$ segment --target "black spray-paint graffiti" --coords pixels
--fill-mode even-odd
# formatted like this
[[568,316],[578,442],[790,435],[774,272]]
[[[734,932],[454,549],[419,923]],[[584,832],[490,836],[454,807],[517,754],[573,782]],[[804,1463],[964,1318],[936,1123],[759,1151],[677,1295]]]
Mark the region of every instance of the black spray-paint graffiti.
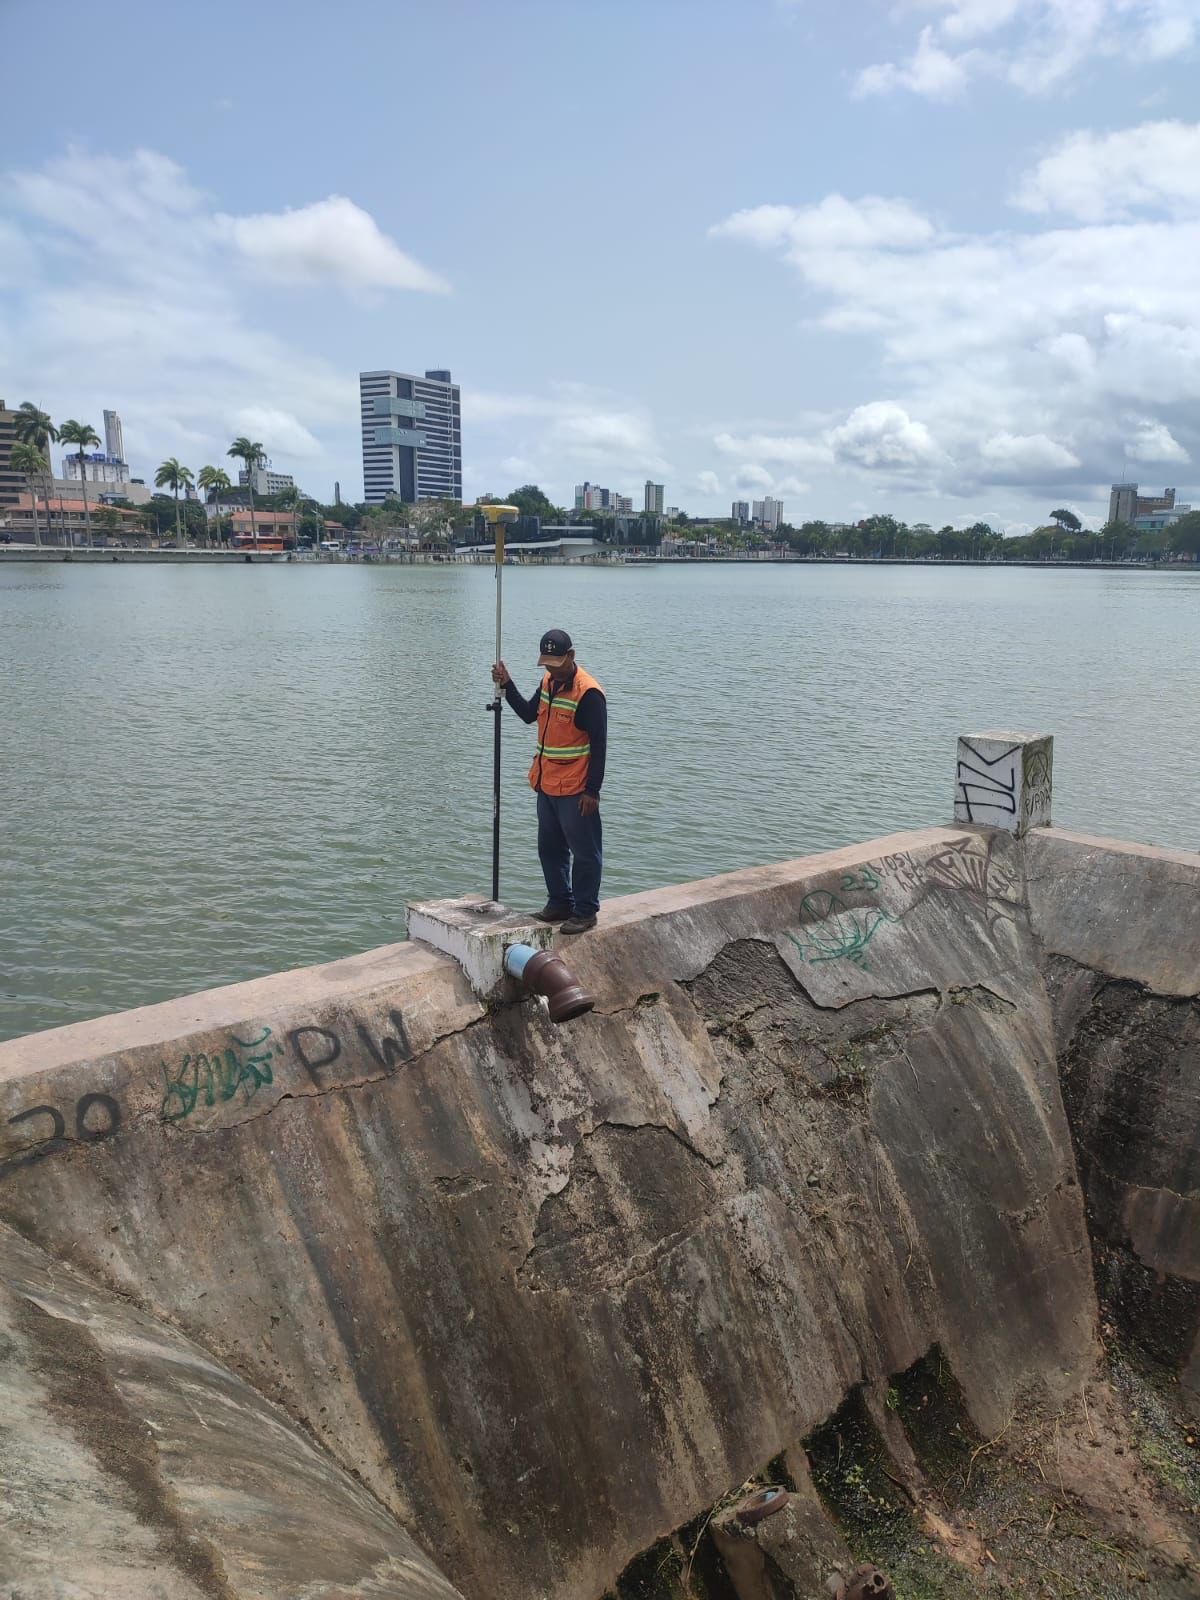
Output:
[[826,891],[816,891],[806,896],[801,903],[801,917],[811,917],[811,923],[800,928],[801,937],[789,931],[786,936],[808,963],[813,964],[847,958],[866,972],[865,952],[884,924],[900,922],[901,918],[880,908],[849,908],[838,896]]
[[1025,811],[1034,822],[1046,824],[1049,820],[1052,797],[1052,747],[1049,740],[1026,748],[1023,766],[1022,781]]
[[8,1118],[8,1126],[17,1126],[41,1118],[48,1118],[50,1126],[34,1146],[0,1162],[0,1175],[18,1166],[65,1147],[70,1141],[95,1142],[109,1138],[120,1129],[122,1118],[120,1106],[114,1097],[104,1092],[89,1092],[80,1097],[74,1105],[73,1135],[68,1135],[66,1118],[56,1106],[46,1104],[34,1106],[21,1111]]
[[856,872],[852,870],[842,875],[839,886],[840,890],[844,893],[860,890],[873,892],[879,889],[881,885],[881,880],[870,866],[864,866]]
[[276,1047],[266,1045],[271,1036],[270,1026],[264,1026],[262,1034],[256,1040],[244,1040],[230,1033],[226,1049],[185,1055],[173,1075],[166,1063],[162,1063],[164,1086],[161,1114],[166,1121],[176,1122],[189,1117],[198,1105],[209,1107],[230,1101],[241,1090],[246,1104],[252,1100],[262,1086],[273,1082],[272,1058],[277,1054]]
[[[959,796],[968,821],[975,821],[977,812],[998,812],[1014,817],[1019,809],[1016,787],[1017,770],[1014,756],[1022,746],[1015,744],[993,758],[986,757],[967,739],[960,743],[981,766],[959,758],[957,764],[957,780]],[[1007,773],[997,770],[1005,760],[1009,762]]]
[[[319,1081],[317,1074],[338,1059],[343,1051],[343,1040],[339,1033],[327,1026],[307,1025],[289,1031],[285,1036],[293,1052],[314,1083]],[[354,1032],[367,1053],[386,1072],[412,1059],[413,1050],[402,1014],[394,1009],[387,1013],[393,1033],[382,1032],[377,1040],[363,1021],[353,1020]]]

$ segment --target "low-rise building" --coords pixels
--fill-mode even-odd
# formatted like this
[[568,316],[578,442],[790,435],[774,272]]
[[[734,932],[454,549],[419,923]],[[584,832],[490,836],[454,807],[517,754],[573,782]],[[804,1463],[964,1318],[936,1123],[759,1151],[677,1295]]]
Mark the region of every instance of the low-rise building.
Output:
[[117,485],[128,483],[131,477],[130,469],[124,461],[105,452],[100,451],[91,453],[84,453],[82,459],[78,453],[64,455],[62,478],[77,488],[84,479],[90,483]]
[[[558,555],[568,559],[579,559],[600,554],[611,554],[615,548],[611,543],[595,537],[590,527],[586,524],[581,527],[542,527],[542,537],[536,540],[505,540],[506,555],[510,557],[528,556],[532,558]],[[457,547],[461,552],[486,556],[494,551],[494,545],[491,541],[480,544],[468,544]]]
[[[141,480],[129,478],[121,481],[94,480],[89,472],[87,480],[89,485],[88,500],[91,505],[127,503],[134,506],[145,505],[152,497],[153,491]],[[81,499],[81,480],[77,474],[72,477],[57,477],[52,480],[51,496],[56,499],[61,496],[71,499]]]
[[231,522],[233,540],[247,539],[252,541],[252,531],[260,539],[292,538],[300,535],[302,512],[298,510],[276,511],[256,509],[252,514],[249,508],[234,508],[227,512],[223,504],[222,513]]
[[76,484],[74,496],[53,495],[48,504],[40,493],[37,498],[36,517],[33,500],[28,491],[21,492],[14,504],[0,506],[0,534],[6,534],[14,543],[51,545],[86,544],[90,532],[93,541],[146,539],[147,531],[141,511],[126,505],[107,506],[90,498],[86,509]]
[[1167,530],[1193,509],[1189,504],[1174,504],[1168,509],[1160,509],[1135,516],[1132,522],[1133,528],[1140,533],[1158,533]]

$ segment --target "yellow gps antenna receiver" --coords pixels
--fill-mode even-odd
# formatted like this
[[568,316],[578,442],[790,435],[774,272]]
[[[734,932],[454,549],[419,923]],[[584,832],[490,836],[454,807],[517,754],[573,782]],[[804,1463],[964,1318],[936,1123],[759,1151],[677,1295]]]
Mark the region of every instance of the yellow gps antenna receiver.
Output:
[[[502,660],[502,578],[505,555],[505,527],[516,522],[520,515],[520,509],[513,505],[488,503],[477,507],[494,533],[495,547],[496,617],[494,661],[498,663]],[[494,697],[488,708],[494,715],[493,788],[493,850],[491,900],[499,903],[500,814],[501,746],[501,716],[503,701],[502,688],[497,684]]]

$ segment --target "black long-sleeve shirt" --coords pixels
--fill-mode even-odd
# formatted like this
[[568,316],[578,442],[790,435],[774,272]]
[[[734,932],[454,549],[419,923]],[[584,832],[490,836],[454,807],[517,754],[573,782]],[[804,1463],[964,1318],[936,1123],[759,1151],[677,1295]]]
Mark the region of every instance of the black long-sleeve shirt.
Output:
[[[579,702],[574,717],[575,726],[588,736],[590,751],[586,792],[598,798],[604,778],[607,746],[607,705],[605,696],[598,688],[587,689]],[[531,724],[536,722],[540,703],[541,684],[529,700],[522,697],[511,680],[504,687],[506,701],[523,721]],[[563,685],[563,692],[568,692],[570,685]]]

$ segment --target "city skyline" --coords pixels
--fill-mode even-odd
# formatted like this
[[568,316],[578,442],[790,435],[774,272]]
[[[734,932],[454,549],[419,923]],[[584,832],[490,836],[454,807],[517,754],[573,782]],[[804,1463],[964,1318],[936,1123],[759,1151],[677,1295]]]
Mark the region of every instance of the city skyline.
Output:
[[[359,379],[364,475],[368,482],[374,473],[375,493],[357,504],[381,506],[390,500],[461,500],[461,431],[459,393],[448,369],[430,369],[424,377],[387,371],[360,373]],[[1190,502],[1178,501],[1176,487],[1143,494],[1137,481],[1126,479],[1110,485],[1106,521],[1142,534],[1162,532],[1193,511]],[[141,506],[152,497],[144,478],[134,476],[122,455],[122,427],[119,412],[104,408],[105,447],[84,453],[82,466],[88,480]],[[781,500],[768,496],[756,501],[733,500],[728,517],[711,510],[691,514],[691,521],[752,526],[765,534],[809,524],[847,530],[870,519],[813,516],[805,510],[790,521]],[[634,515],[634,498],[586,480],[574,488],[574,512],[596,512],[621,518]],[[25,490],[23,480],[8,467],[13,440],[13,415],[0,404],[0,505],[11,503]],[[296,487],[293,475],[276,470],[267,455],[253,471],[254,494],[265,499]],[[645,479],[643,514],[673,522],[686,507],[664,506],[665,486]],[[50,480],[60,495],[80,479],[81,463],[77,450],[62,455],[61,473]],[[332,501],[300,491],[301,499],[330,505],[341,504],[340,483],[335,480]],[[242,466],[230,495],[235,499],[250,483],[250,473]],[[1057,508],[1037,525],[1043,528],[1060,520]],[[412,398],[419,393],[434,397],[429,416],[424,401]],[[913,530],[932,529],[929,523],[916,519]],[[396,428],[414,424],[401,441]],[[571,508],[561,507],[564,520],[570,521]],[[199,498],[190,486],[184,498]],[[419,453],[427,446],[423,467]],[[432,438],[418,430],[430,427]]]
[[[189,68],[174,85],[152,71],[153,52],[184,45],[185,20],[135,1],[80,62],[63,58],[55,134],[38,133],[36,73],[11,86],[0,239],[0,361],[6,394],[97,423],[115,402],[135,461],[210,460],[239,432],[261,440],[279,468],[326,497],[334,480],[361,497],[355,378],[387,354],[448,363],[462,383],[464,497],[538,481],[556,504],[569,505],[573,483],[670,483],[672,502],[715,516],[734,499],[785,499],[790,519],[865,516],[887,508],[911,521],[1035,526],[1055,504],[1101,522],[1110,483],[1138,476],[1185,483],[1197,457],[1199,287],[1187,269],[1200,220],[1200,136],[1189,93],[1196,46],[1195,6],[1169,0],[1065,6],[1046,0],[925,0],[922,8],[865,0],[860,10],[774,0],[737,9],[699,0],[684,31],[667,8],[606,7],[602,27],[538,0],[514,15],[472,5],[405,17],[368,3],[377,50],[365,59],[300,3],[281,47],[272,6],[247,14],[216,0],[211,38],[186,36]],[[400,36],[419,60],[461,53],[454,115],[396,190],[383,142],[388,67]],[[284,64],[295,104],[308,103],[334,71],[356,83],[368,136],[269,110],[222,69],[218,38],[231,30]],[[760,114],[682,126],[657,74],[667,59],[697,93],[754,77]],[[614,89],[603,128],[572,114],[573,66],[583,32]],[[416,126],[441,127],[444,87],[415,73],[407,87]],[[540,90],[506,100],[504,147],[495,140],[487,93],[499,70]],[[103,87],[118,66],[142,82],[140,95],[114,98]],[[578,225],[578,196],[604,211],[603,230]]]

